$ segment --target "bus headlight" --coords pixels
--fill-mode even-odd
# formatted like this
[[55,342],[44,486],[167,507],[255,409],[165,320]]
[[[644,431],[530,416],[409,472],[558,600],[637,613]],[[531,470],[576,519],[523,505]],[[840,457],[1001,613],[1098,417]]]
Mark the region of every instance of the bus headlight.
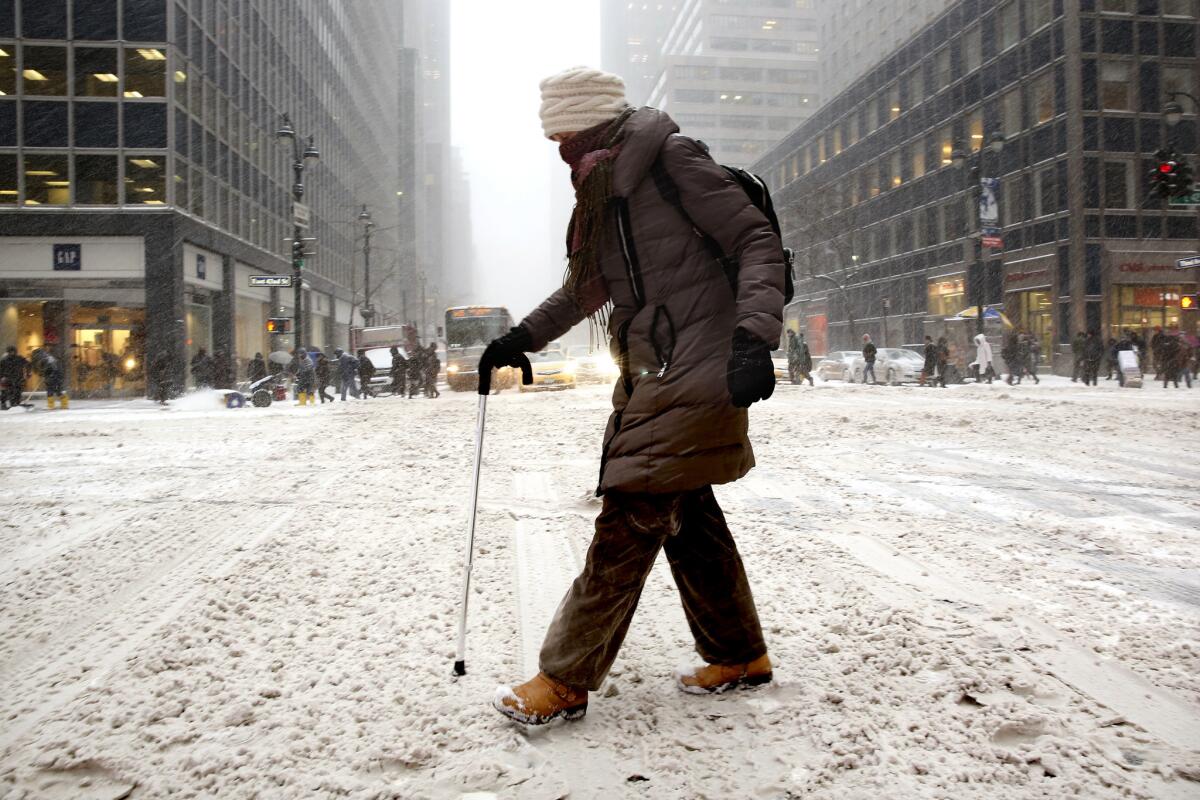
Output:
[[454,374],[459,372],[459,366],[456,364],[452,364],[447,367],[447,373]]

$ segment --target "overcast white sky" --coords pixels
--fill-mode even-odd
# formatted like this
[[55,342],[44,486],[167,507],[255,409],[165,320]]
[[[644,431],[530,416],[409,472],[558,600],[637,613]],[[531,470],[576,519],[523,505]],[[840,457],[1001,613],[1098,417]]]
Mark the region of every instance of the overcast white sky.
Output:
[[599,65],[599,6],[597,0],[452,0],[451,77],[453,142],[460,148],[471,189],[472,223],[480,290],[475,302],[507,305],[517,320],[561,283],[564,252],[563,240],[572,200],[567,169],[558,157],[555,145],[544,138],[538,116],[540,79],[574,65]]

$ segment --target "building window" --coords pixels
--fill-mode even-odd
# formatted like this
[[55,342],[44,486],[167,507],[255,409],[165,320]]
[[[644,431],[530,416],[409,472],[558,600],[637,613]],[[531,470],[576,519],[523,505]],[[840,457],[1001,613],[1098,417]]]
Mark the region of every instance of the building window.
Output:
[[106,155],[76,155],[75,162],[76,204],[116,205],[118,201],[118,172],[117,157]]
[[152,156],[134,156],[127,158],[125,184],[126,196],[125,203],[132,204],[161,205],[165,203],[165,156],[156,155]]
[[998,10],[997,20],[999,51],[1004,51],[1016,45],[1020,39],[1019,10],[1016,0],[1009,0]]
[[1036,176],[1037,189],[1036,198],[1035,216],[1042,216],[1054,213],[1057,209],[1056,167],[1049,167],[1039,171]]
[[68,159],[66,155],[39,155],[31,154],[25,156],[24,162],[25,172],[25,205],[68,205],[70,196],[70,185]]
[[[1163,66],[1162,71],[1162,88],[1164,95],[1173,92],[1196,94],[1193,90],[1193,77],[1192,68]],[[1189,113],[1194,109],[1187,103],[1183,103],[1184,111]]]
[[114,148],[118,146],[118,104],[114,102],[75,102],[74,107],[74,122],[75,146],[86,148]]
[[943,167],[953,163],[952,158],[954,148],[953,133],[952,128],[948,126],[942,129],[938,134],[938,145],[941,157],[941,163]]
[[947,46],[938,51],[934,57],[934,91],[937,92],[949,86],[953,81],[951,55],[950,48]]
[[1195,11],[1194,0],[1162,0],[1162,14],[1170,16],[1174,16],[1195,17]]
[[24,144],[28,147],[67,147],[69,143],[68,114],[68,103],[60,101],[33,101],[27,100],[22,103],[24,122]]
[[65,39],[67,35],[67,15],[66,0],[20,0],[23,34],[25,38],[40,39]]
[[16,94],[16,69],[15,48],[12,44],[0,45],[0,96],[12,95]]
[[66,47],[24,46],[23,51],[24,62],[22,71],[24,92],[29,95],[64,96],[68,91]]
[[982,46],[981,27],[977,24],[967,30],[963,35],[961,40],[964,63],[964,72],[969,73],[979,68],[982,63]]
[[166,57],[164,52],[156,48],[125,48],[125,71],[124,96],[128,98],[157,97],[165,97],[165,75]]
[[83,2],[77,0],[73,5],[73,35],[76,40],[105,41],[117,40],[117,0],[87,0]]
[[860,118],[856,115],[851,115],[849,122],[849,145],[851,146],[857,143],[860,137]]
[[889,159],[890,184],[893,188],[901,185],[903,181],[902,172],[902,156],[900,150],[896,150],[891,155]]
[[1100,7],[1100,11],[1108,13],[1132,13],[1132,0],[1101,0]]
[[925,161],[926,157],[924,143],[919,140],[909,145],[911,154],[910,159],[912,175],[914,179],[918,178],[924,175],[926,170],[926,165]]
[[[123,38],[128,41],[166,42],[166,0],[124,0],[123,27]],[[220,22],[213,20],[213,27],[228,24],[223,18]]]
[[1055,115],[1054,101],[1054,87],[1053,72],[1046,71],[1030,83],[1029,88],[1030,116],[1034,126],[1050,121]]
[[1053,14],[1052,4],[1046,0],[1025,0],[1026,18],[1028,29],[1031,33],[1049,24],[1051,21]]
[[864,112],[865,116],[864,126],[865,130],[864,135],[868,135],[879,128],[877,110],[878,106],[873,98],[867,102],[866,107]]
[[977,109],[969,114],[967,118],[967,132],[970,152],[979,152],[982,148],[984,140],[984,125],[982,109]]
[[117,97],[119,85],[117,58],[118,51],[113,48],[76,47],[74,52],[75,92],[76,96],[93,97]]
[[144,148],[167,148],[167,128],[166,105],[162,103],[123,103],[123,139],[125,147]]
[[18,200],[17,156],[13,154],[0,154],[0,205],[9,205],[16,204]]
[[1128,62],[1118,61],[1102,61],[1099,66],[1101,103],[1104,110],[1131,110],[1130,66]]
[[930,282],[928,286],[928,313],[937,316],[950,316],[955,315],[962,311],[965,304],[965,279],[960,277]]
[[900,100],[899,84],[893,84],[887,91],[887,96],[888,120],[893,121],[899,118],[902,110]]
[[1021,88],[1015,88],[1005,93],[1001,98],[1001,119],[1002,131],[1005,136],[1010,138],[1020,133],[1023,129],[1021,109]]
[[1133,208],[1131,187],[1133,183],[1132,178],[1132,162],[1122,161],[1105,161],[1104,166],[1104,192],[1105,208],[1110,209],[1126,209]]
[[925,98],[923,72],[922,67],[918,67],[908,73],[907,80],[908,100],[909,108],[914,107],[922,102]]

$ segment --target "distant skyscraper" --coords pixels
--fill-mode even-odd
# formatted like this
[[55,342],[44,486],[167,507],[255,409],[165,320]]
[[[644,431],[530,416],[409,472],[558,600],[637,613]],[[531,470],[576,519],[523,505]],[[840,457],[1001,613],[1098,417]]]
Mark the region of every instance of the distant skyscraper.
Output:
[[813,0],[702,0],[669,4],[614,2],[604,6],[604,66],[626,77],[631,103],[646,103],[670,112],[686,133],[705,142],[720,162],[744,166],[754,161],[820,105],[817,18]]
[[820,73],[823,97],[832,97],[838,94],[873,66],[893,52],[952,4],[953,0],[823,0],[816,4],[821,44]]

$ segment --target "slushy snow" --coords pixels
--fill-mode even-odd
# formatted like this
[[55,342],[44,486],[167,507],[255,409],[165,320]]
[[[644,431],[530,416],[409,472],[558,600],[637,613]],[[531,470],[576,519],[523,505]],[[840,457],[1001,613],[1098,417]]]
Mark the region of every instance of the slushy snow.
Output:
[[196,396],[163,411],[144,401],[3,415],[5,513],[0,528],[0,798],[218,797],[223,798],[802,798],[807,800],[1107,798],[1177,800],[1200,797],[1200,487],[1198,395],[1184,390],[1088,388],[1051,378],[1036,387],[781,387],[750,412],[758,466],[744,481],[717,489],[750,576],[775,667],[773,686],[715,696],[686,696],[674,687],[673,667],[697,662],[665,561],[651,575],[622,653],[583,721],[525,730],[490,708],[493,689],[531,677],[543,631],[586,551],[599,501],[593,497],[609,389],[492,397],[489,407],[465,677],[452,680],[476,397],[446,392],[439,401],[386,399],[302,408],[223,410],[215,397]]

